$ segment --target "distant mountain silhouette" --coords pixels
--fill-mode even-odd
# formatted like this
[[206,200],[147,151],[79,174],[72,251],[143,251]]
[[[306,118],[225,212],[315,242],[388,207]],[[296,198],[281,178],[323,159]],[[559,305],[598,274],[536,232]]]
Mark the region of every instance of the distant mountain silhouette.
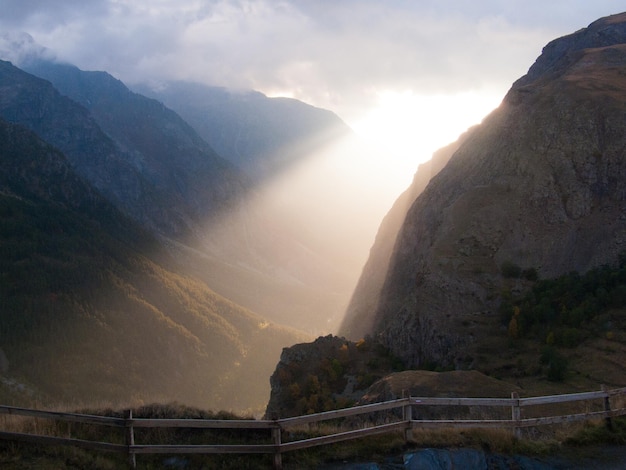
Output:
[[136,91],[159,100],[182,116],[219,154],[245,171],[257,182],[274,176],[308,155],[314,150],[351,133],[346,124],[330,111],[313,107],[295,99],[283,98],[270,98],[256,91],[239,91],[189,82],[165,82],[157,87],[138,85],[133,87]]

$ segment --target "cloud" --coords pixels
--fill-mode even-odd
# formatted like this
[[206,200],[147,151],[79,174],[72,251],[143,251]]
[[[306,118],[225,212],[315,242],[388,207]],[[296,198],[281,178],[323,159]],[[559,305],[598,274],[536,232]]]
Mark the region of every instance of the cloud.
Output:
[[55,60],[56,58],[53,52],[37,43],[34,40],[29,34],[23,32],[19,33],[15,32],[4,32],[0,34],[0,58],[10,61],[14,64],[18,65],[36,58],[44,58],[50,60]]
[[81,18],[98,15],[106,15],[109,2],[101,0],[4,0],[2,3],[2,15],[0,23],[4,25],[17,24],[25,26],[31,26],[39,28],[49,28],[55,25],[62,24],[65,20],[75,18]]
[[127,82],[146,80],[187,79],[217,85],[288,94],[314,104],[332,109],[347,117],[357,115],[374,104],[381,91],[450,94],[472,90],[497,89],[504,93],[513,81],[523,75],[549,40],[580,28],[600,17],[620,10],[619,2],[604,0],[592,2],[514,0],[509,2],[456,0],[448,2],[425,0],[420,2],[359,0],[280,1],[260,0],[71,0],[67,1],[5,0],[0,25],[5,30],[27,31],[41,44],[50,48],[62,59],[86,69],[106,70]]

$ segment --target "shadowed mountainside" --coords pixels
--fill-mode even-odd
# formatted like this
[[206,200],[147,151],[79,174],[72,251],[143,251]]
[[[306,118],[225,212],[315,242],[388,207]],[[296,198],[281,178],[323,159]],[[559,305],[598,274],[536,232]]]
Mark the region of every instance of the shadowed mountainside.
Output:
[[[336,199],[332,208],[318,202],[339,183],[334,175],[318,168],[317,181],[291,183],[295,176],[282,176],[282,188],[264,192],[259,181],[254,182],[233,165],[218,157],[209,145],[179,116],[160,102],[132,92],[121,82],[104,72],[87,72],[70,65],[41,60],[32,60],[24,65],[27,70],[52,82],[64,95],[81,104],[114,145],[120,161],[116,177],[99,180],[107,195],[117,188],[115,202],[143,225],[163,238],[174,255],[187,261],[193,272],[220,294],[275,321],[316,333],[335,329],[362,264],[368,238],[362,234],[373,229],[354,220],[349,224],[344,214],[356,205],[357,197],[344,204]],[[267,180],[279,178],[278,171],[300,166],[327,145],[350,131],[334,114],[292,100],[273,100],[256,93],[238,95],[222,91],[218,96],[231,96],[217,109],[204,107],[216,91],[206,86],[191,96],[195,106],[190,115],[201,113],[206,119],[196,116],[196,122],[205,132],[215,124],[217,132],[234,145],[235,133],[245,136],[247,150],[255,149],[252,159],[257,166],[264,166]],[[139,183],[120,188],[117,179],[135,177]],[[115,162],[108,159],[107,165],[115,167]],[[352,195],[347,188],[342,194]],[[30,90],[31,98],[38,91]]]
[[[249,188],[247,178],[232,165],[216,154],[214,150],[196,134],[194,130],[175,113],[158,102],[132,92],[122,82],[103,72],[84,72],[73,66],[43,61],[30,61],[27,69],[51,82],[55,89],[48,90],[50,83],[5,65],[3,85],[19,89],[19,99],[7,104],[25,111],[18,121],[14,116],[11,120],[26,125],[66,153],[73,164],[93,159],[92,154],[102,140],[110,141],[106,153],[117,155],[117,160],[104,162],[96,169],[101,178],[96,180],[96,170],[85,175],[107,194],[116,189],[117,203],[128,213],[150,229],[166,236],[193,240],[203,237],[204,223],[241,202]],[[78,129],[85,117],[93,121],[103,133],[77,148],[72,148],[71,136],[61,136],[64,126],[75,125]],[[117,190],[121,176],[135,173],[137,180],[132,186]],[[46,98],[38,108],[35,102],[43,93]],[[118,170],[109,178],[104,171]],[[66,122],[56,121],[62,113]],[[40,118],[35,117],[43,110]]]
[[269,324],[266,320],[226,300],[189,275],[163,249],[153,237],[129,220],[80,178],[60,152],[23,127],[0,120],[0,210],[3,222],[0,229],[1,264],[0,341],[2,348],[2,394],[6,402],[36,400],[71,403],[148,400],[177,401],[214,408],[259,409],[267,400],[266,380],[283,346],[302,339],[304,335]]
[[476,357],[467,348],[485,340],[484,321],[496,317],[502,289],[506,286],[501,267],[506,262],[537,271],[543,279],[572,271],[584,272],[599,265],[616,262],[626,230],[626,217],[623,211],[626,177],[626,162],[624,157],[626,126],[626,15],[622,14],[596,21],[587,28],[551,42],[526,76],[514,84],[500,107],[466,136],[447,164],[412,204],[398,233],[379,300],[374,309],[351,310],[353,324],[360,321],[372,326],[368,333],[379,335],[384,344],[413,367],[432,362],[460,367],[470,365]]

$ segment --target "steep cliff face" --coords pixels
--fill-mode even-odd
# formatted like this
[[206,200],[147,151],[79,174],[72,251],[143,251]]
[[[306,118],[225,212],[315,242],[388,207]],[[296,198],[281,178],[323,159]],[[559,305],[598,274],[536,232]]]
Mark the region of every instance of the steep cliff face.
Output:
[[353,300],[352,318],[360,318],[396,354],[415,367],[430,361],[462,367],[470,359],[467,348],[484,333],[472,320],[492,316],[497,307],[502,280],[501,265],[509,260],[523,268],[535,268],[543,278],[575,270],[582,272],[599,265],[614,262],[626,239],[626,155],[626,13],[595,21],[589,27],[550,43],[527,75],[513,85],[500,107],[467,135],[448,163],[412,203],[397,236],[378,302]]
[[395,243],[397,235],[411,205],[427,186],[429,182],[447,163],[467,135],[466,133],[455,142],[441,149],[434,153],[432,159],[420,165],[409,188],[400,195],[382,222],[371,250],[370,254],[346,311],[340,330],[341,334],[354,339],[358,339],[372,332],[374,318],[370,314],[376,307],[389,266],[389,262]]

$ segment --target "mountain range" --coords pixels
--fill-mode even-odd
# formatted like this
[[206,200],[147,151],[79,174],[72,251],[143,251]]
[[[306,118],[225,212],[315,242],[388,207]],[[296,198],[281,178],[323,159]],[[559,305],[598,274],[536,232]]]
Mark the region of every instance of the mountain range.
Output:
[[240,91],[190,82],[174,81],[151,86],[144,84],[134,84],[132,89],[143,95],[159,100],[177,113],[197,131],[200,136],[222,156],[243,170],[250,178],[259,183],[268,178],[272,178],[318,148],[351,134],[350,128],[332,112],[304,104],[300,101],[288,98],[270,98],[257,91]]
[[[331,112],[312,107],[296,100],[268,98],[257,92],[231,92],[202,85],[178,82],[163,85],[157,93],[146,86],[135,85],[159,100],[133,92],[124,84],[105,72],[85,72],[71,65],[33,58],[23,64],[25,70],[48,81],[64,96],[81,105],[109,139],[113,141],[119,154],[117,174],[107,178],[108,183],[95,179],[100,170],[91,173],[97,187],[106,189],[138,221],[169,241],[169,246],[180,258],[186,258],[217,292],[275,321],[313,333],[326,332],[337,326],[362,265],[369,240],[363,233],[374,233],[374,217],[347,220],[344,214],[354,209],[363,198],[370,198],[368,185],[354,186],[349,175],[335,175],[332,168],[307,169],[307,182],[289,172],[311,160],[345,160],[348,154],[336,152],[328,157],[326,149],[341,142],[343,152],[356,142],[349,128]],[[318,201],[322,191],[334,194],[334,209]],[[132,187],[121,189],[114,186],[135,177]],[[213,147],[219,147],[224,154],[217,154]]]
[[[0,61],[0,115],[8,137],[2,141],[4,194],[7,206],[3,247],[16,254],[5,258],[2,318],[5,324],[1,360],[8,384],[27,383],[44,396],[62,400],[139,398],[177,399],[196,404],[243,408],[264,406],[269,392],[268,378],[282,347],[307,338],[306,331],[329,327],[324,320],[330,311],[339,314],[349,286],[343,281],[344,295],[332,289],[335,269],[304,240],[292,236],[278,216],[253,206],[255,183],[243,170],[220,156],[181,117],[160,102],[130,91],[124,84],[104,72],[85,72],[69,65],[32,59],[22,70],[5,61]],[[44,160],[55,154],[54,168],[71,177],[55,178],[38,159]],[[86,207],[76,220],[73,209],[65,214],[68,194],[77,207]],[[62,279],[83,278],[85,283],[63,285]],[[57,224],[43,216],[53,206]],[[273,325],[277,323],[299,327],[300,331]],[[100,215],[111,212],[111,221],[99,220]],[[82,199],[98,198],[97,208]],[[12,336],[16,320],[21,335]],[[128,238],[141,241],[128,247]],[[42,245],[35,250],[32,238]],[[48,79],[28,73],[26,68]],[[28,278],[41,280],[30,285]],[[38,188],[36,195],[26,188]]]

